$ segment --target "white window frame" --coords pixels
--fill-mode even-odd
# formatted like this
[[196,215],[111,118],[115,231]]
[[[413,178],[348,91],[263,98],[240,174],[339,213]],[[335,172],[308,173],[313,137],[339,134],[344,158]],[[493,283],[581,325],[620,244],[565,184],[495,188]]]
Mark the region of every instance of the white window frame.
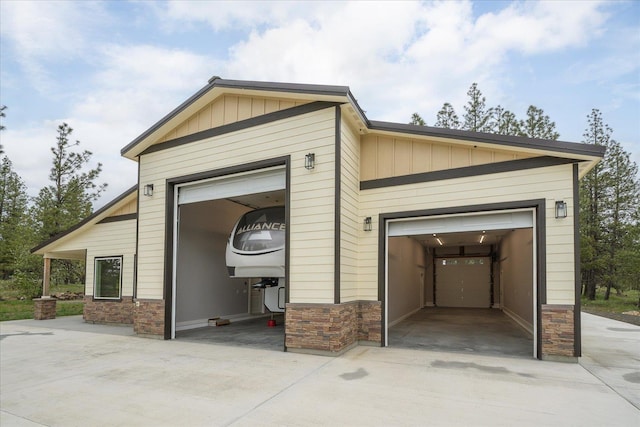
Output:
[[[94,257],[94,267],[93,290],[93,298],[97,300],[120,300],[122,297],[123,259],[123,255],[115,256]],[[120,262],[120,271],[119,278],[118,297],[109,297],[97,296],[97,289],[98,267],[98,262],[105,260],[111,260],[113,259],[118,259]]]

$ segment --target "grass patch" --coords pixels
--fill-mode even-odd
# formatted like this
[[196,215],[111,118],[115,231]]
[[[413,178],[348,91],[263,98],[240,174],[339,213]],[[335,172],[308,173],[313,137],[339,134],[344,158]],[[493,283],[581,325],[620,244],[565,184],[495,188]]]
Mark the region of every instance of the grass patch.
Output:
[[622,295],[617,295],[614,289],[612,291],[609,300],[604,300],[605,288],[598,288],[596,292],[596,299],[592,301],[583,296],[581,300],[583,309],[611,313],[621,313],[629,311],[635,311],[639,310],[638,305],[638,301],[640,294],[640,290],[628,290],[623,292]]
[[[27,319],[34,319],[34,303],[31,298],[26,298],[22,289],[17,288],[12,281],[4,280],[0,282],[0,321]],[[83,308],[83,304],[82,300],[58,300],[56,303],[56,316],[66,316],[82,314]],[[72,284],[70,285],[52,285],[51,290],[52,295],[65,293],[68,294],[80,294],[84,292],[84,284]]]
[[[12,300],[10,301],[0,301],[0,321],[28,319],[34,319],[34,302],[31,300]],[[81,315],[83,311],[83,301],[56,301],[56,316],[58,317],[76,315]]]

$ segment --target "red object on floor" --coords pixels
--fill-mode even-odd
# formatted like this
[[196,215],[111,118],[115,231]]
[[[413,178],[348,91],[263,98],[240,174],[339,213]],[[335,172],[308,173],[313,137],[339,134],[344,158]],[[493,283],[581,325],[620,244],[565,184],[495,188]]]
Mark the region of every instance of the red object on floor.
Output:
[[268,319],[268,327],[275,327],[276,325],[276,321],[274,319],[270,319],[269,321]]

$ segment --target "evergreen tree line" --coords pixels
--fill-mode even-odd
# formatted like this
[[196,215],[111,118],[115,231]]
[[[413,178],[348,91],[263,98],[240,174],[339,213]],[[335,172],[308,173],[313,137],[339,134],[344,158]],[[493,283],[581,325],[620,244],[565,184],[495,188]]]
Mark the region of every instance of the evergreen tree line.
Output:
[[[605,299],[609,299],[612,289],[621,292],[630,289],[640,289],[640,183],[637,164],[631,160],[630,155],[612,136],[614,131],[605,123],[599,110],[594,108],[587,116],[587,123],[582,142],[606,147],[605,157],[580,181],[580,244],[582,291],[590,300],[595,299],[597,286],[605,289]],[[473,83],[467,92],[468,100],[461,120],[449,102],[445,102],[437,114],[434,126],[438,127],[551,140],[557,140],[560,136],[556,129],[556,125],[542,109],[532,105],[527,109],[526,118],[518,119],[514,113],[501,106],[487,107],[486,100],[477,84]],[[425,126],[426,122],[417,112],[411,116],[410,124]]]
[[[95,168],[89,167],[92,154],[89,150],[78,150],[79,142],[70,140],[73,130],[68,124],[64,123],[57,128],[56,142],[51,149],[52,160],[49,178],[50,184],[41,189],[36,197],[29,197],[24,180],[15,172],[11,161],[0,146],[0,225],[0,280],[9,280],[12,286],[21,291],[23,298],[38,297],[41,293],[43,261],[41,256],[32,255],[30,250],[37,245],[68,229],[92,213],[92,204],[106,188],[107,184],[97,184],[103,166],[99,162]],[[83,261],[64,260],[51,260],[51,284],[84,283],[85,270]],[[2,106],[0,112],[4,118],[6,107]]]

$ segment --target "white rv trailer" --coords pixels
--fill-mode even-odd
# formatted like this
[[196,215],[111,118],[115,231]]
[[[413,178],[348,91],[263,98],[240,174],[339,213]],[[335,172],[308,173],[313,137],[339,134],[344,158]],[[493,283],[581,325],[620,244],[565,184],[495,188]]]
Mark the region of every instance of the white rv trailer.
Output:
[[284,286],[285,266],[285,238],[286,230],[284,206],[279,206],[258,209],[245,213],[236,224],[229,238],[226,249],[226,263],[230,278],[260,278],[260,281],[252,286],[264,289],[264,305],[272,312],[284,312],[285,304],[285,290]]

